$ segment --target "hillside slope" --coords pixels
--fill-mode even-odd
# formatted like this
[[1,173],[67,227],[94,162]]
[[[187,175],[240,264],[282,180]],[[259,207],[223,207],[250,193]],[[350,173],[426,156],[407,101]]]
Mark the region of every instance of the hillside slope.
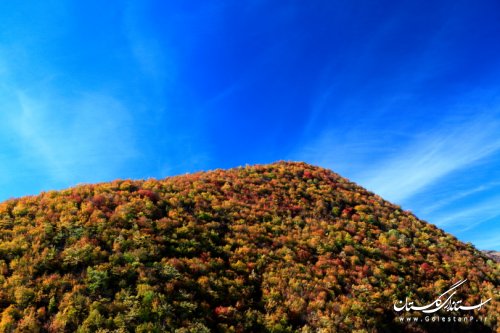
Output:
[[[302,163],[280,163],[269,165],[213,171],[158,180],[124,181],[80,186],[66,190],[6,201],[0,204],[0,332],[294,332],[390,332],[405,331],[417,332],[496,331],[499,326],[499,265],[471,246],[460,242],[452,236],[330,171]],[[400,300],[413,301],[417,304],[429,304],[458,281],[465,280],[454,296],[466,305],[476,305],[487,299],[493,299],[477,310],[436,312],[444,317],[472,316],[482,319],[472,323],[400,322],[399,315],[409,316],[410,312],[396,312],[393,307]],[[426,315],[414,310],[410,315],[422,318]]]

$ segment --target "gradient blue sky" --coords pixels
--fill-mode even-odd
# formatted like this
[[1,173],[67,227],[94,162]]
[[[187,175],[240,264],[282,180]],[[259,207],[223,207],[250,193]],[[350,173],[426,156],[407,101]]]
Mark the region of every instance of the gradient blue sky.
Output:
[[55,1],[1,2],[0,8],[0,200],[86,183],[123,178],[157,178],[201,170],[286,160],[301,160],[331,169],[407,209],[481,249],[500,249],[500,2],[492,0],[479,1],[293,1]]

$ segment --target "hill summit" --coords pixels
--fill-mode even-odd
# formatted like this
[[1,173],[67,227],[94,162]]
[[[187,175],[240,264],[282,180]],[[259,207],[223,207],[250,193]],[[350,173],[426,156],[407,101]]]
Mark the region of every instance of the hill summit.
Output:
[[499,328],[499,265],[479,251],[395,205],[328,170],[303,163],[280,162],[273,164],[197,173],[158,180],[133,181],[125,180],[81,186],[0,203],[0,332],[378,332],[469,332],[490,332]]

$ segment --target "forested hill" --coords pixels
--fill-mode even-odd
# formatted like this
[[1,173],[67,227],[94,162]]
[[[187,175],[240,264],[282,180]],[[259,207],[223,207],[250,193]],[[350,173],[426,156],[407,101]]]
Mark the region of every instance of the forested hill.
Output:
[[[158,180],[122,181],[83,186],[7,201],[0,204],[0,332],[343,332],[486,332],[499,330],[499,265],[474,248],[368,191],[328,170],[301,163],[281,162],[269,165],[210,171]],[[421,305],[432,303],[455,283],[465,279],[453,298],[471,307],[491,298],[481,309],[448,311],[443,308],[432,315],[419,311],[394,311],[394,304],[401,300]],[[425,322],[424,317],[437,315],[444,317],[474,316],[475,322]],[[401,323],[399,316],[414,316],[423,322]]]

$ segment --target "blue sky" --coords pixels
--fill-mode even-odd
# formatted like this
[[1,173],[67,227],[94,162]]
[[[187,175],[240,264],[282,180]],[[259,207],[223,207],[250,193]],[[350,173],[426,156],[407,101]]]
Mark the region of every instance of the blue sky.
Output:
[[159,178],[195,171],[285,160],[301,160],[333,170],[409,210],[479,248],[500,250],[500,16],[499,1],[318,1],[306,4],[302,1],[275,2],[258,0],[242,2],[216,1],[55,1],[0,3],[0,200],[54,189],[121,178]]

